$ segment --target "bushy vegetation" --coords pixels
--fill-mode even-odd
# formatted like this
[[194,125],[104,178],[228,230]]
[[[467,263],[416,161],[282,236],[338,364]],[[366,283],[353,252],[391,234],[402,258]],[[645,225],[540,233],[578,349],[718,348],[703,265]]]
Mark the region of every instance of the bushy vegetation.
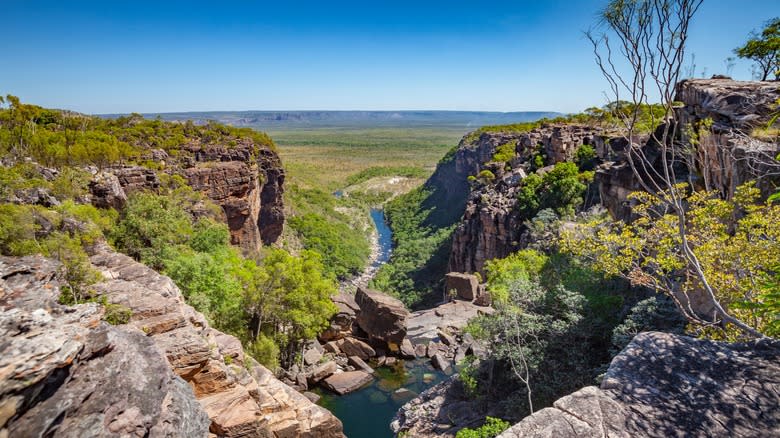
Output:
[[555,165],[553,169],[541,175],[534,173],[522,180],[520,189],[517,196],[517,207],[524,217],[532,218],[542,209],[551,209],[561,216],[573,214],[576,208],[582,204],[584,192],[593,176],[592,172],[580,172],[576,164],[571,162],[561,162]]
[[48,109],[33,105],[21,103],[17,97],[8,94],[5,99],[8,107],[0,109],[0,155],[22,158],[30,158],[46,166],[68,166],[91,165],[102,167],[118,163],[142,163],[144,153],[153,148],[159,148],[175,156],[184,147],[190,144],[205,144],[216,143],[229,146],[248,141],[258,147],[264,146],[274,148],[273,142],[266,134],[246,128],[236,128],[214,123],[198,126],[190,122],[184,123],[165,122],[161,120],[148,120],[137,114],[110,119],[99,118],[70,112]]
[[315,336],[326,324],[336,309],[329,297],[337,292],[333,277],[327,275],[318,254],[306,250],[296,257],[281,249],[268,249],[255,260],[245,257],[235,248],[229,245],[229,234],[226,226],[207,218],[195,221],[181,205],[188,197],[143,193],[131,197],[111,235],[118,248],[161,270],[179,286],[190,304],[205,315],[217,329],[233,334],[243,341],[249,351],[257,354],[256,358],[267,366],[274,367],[280,359],[284,365],[289,365],[300,342]]
[[469,428],[465,428],[458,431],[455,438],[492,438],[497,436],[510,427],[509,423],[498,418],[488,416],[485,420],[485,424],[475,429]]
[[507,162],[515,157],[515,153],[516,145],[512,142],[511,142],[498,146],[492,158],[492,161],[497,162]]
[[344,279],[359,273],[365,266],[370,254],[370,248],[367,240],[362,232],[357,231],[344,222],[329,221],[323,216],[311,213],[303,215],[291,217],[288,222],[289,226],[298,233],[305,248],[315,251],[321,254],[327,271],[339,278]]
[[[729,311],[758,331],[769,334],[776,325],[777,315],[777,302],[771,295],[763,295],[761,285],[776,282],[776,261],[780,255],[780,230],[776,225],[780,219],[780,206],[759,200],[759,192],[751,182],[739,187],[731,200],[720,199],[715,193],[693,192],[687,196],[686,233],[689,244],[720,303]],[[632,211],[639,217],[630,224],[599,218],[566,231],[563,242],[565,251],[592,260],[595,266],[607,274],[626,277],[634,283],[647,286],[670,295],[677,294],[692,295],[704,293],[699,276],[692,274],[679,249],[680,245],[678,216],[665,212],[657,198],[643,192],[638,192],[631,196],[636,203]],[[704,324],[705,331],[712,337],[733,339],[741,334],[733,327],[720,327]],[[697,321],[697,315],[693,313],[687,315],[692,322]]]

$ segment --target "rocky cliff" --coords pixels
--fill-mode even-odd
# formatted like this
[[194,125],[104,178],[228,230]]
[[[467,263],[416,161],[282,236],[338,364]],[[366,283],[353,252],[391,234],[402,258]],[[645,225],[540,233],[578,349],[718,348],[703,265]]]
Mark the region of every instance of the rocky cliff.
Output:
[[[607,151],[606,139],[601,130],[582,125],[548,124],[529,131],[516,133],[486,132],[470,142],[468,135],[461,143],[455,156],[456,168],[462,168],[467,175],[476,175],[482,170],[489,170],[496,178],[492,181],[484,181],[473,184],[468,195],[462,219],[454,232],[448,267],[449,271],[483,273],[484,264],[487,260],[504,257],[521,248],[525,218],[515,209],[517,193],[521,182],[530,170],[530,162],[536,153],[546,154],[548,166],[571,158],[575,150],[582,144],[592,145],[597,151]],[[514,147],[514,157],[507,162],[494,162],[493,158],[499,146],[510,144]]]
[[[258,144],[247,138],[236,138],[230,146],[190,140],[175,158],[160,150],[151,150],[148,158],[157,163],[166,174],[183,176],[193,189],[204,194],[222,208],[223,218],[230,230],[231,243],[250,251],[275,242],[282,232],[284,223],[283,197],[285,173],[278,155],[269,146]],[[140,190],[157,190],[160,186],[160,180],[155,170],[137,166],[114,167],[97,175],[90,187],[93,198],[92,202],[97,206],[121,209],[126,202],[128,195]]]
[[[484,264],[487,260],[504,257],[528,244],[523,239],[525,218],[516,209],[516,197],[522,181],[530,171],[533,155],[539,153],[544,154],[546,166],[570,159],[579,145],[592,145],[602,163],[596,170],[595,183],[585,203],[601,202],[614,218],[631,219],[631,208],[627,195],[642,188],[625,158],[626,140],[603,128],[574,124],[545,124],[525,132],[483,132],[478,136],[466,135],[453,155],[452,178],[479,174],[488,169],[496,178],[478,180],[469,187],[462,218],[453,235],[449,264],[450,271],[483,273]],[[690,156],[682,158],[677,175],[680,180],[691,181],[702,189],[717,190],[725,197],[731,196],[738,185],[754,179],[766,196],[775,188],[779,172],[774,158],[778,152],[778,143],[761,137],[754,130],[765,125],[775,110],[773,104],[780,96],[780,88],[775,82],[743,82],[726,79],[684,80],[678,84],[676,97],[683,105],[676,109],[680,127],[676,129],[678,141],[695,146]],[[500,145],[514,145],[514,157],[507,161],[494,162],[493,157]],[[660,156],[648,134],[642,141],[648,156]],[[462,190],[463,183],[451,184],[452,190]],[[693,133],[701,129],[702,133],[693,138]]]
[[654,332],[638,334],[612,362],[600,387],[587,387],[556,401],[553,406],[536,412],[500,435],[501,438],[537,437],[664,437],[675,436],[698,437],[724,436],[737,437],[780,437],[780,411],[777,404],[780,391],[780,341],[768,340],[739,344],[716,342]]
[[203,316],[186,304],[180,291],[170,279],[99,243],[90,259],[92,266],[102,273],[104,280],[94,286],[95,292],[109,303],[123,306],[131,311],[130,323],[114,327],[100,322],[102,308],[92,303],[67,308],[56,303],[60,288],[58,264],[39,257],[0,259],[0,298],[3,339],[1,358],[0,389],[2,396],[0,423],[12,436],[44,436],[54,431],[59,436],[205,436],[209,433],[226,437],[343,437],[341,422],[331,414],[274,377],[272,373],[244,354],[239,340],[211,328]]

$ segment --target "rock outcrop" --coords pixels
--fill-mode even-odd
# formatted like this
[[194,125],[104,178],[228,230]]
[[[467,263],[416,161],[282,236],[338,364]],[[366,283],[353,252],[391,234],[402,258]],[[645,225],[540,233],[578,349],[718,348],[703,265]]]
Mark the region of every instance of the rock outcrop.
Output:
[[[606,138],[600,129],[574,124],[548,124],[524,133],[484,132],[476,139],[469,142],[469,137],[464,137],[455,156],[456,167],[466,169],[467,175],[475,176],[482,170],[488,170],[495,175],[495,180],[483,183],[475,183],[470,189],[465,206],[462,220],[454,231],[448,267],[449,271],[484,274],[484,262],[494,258],[502,258],[521,248],[523,244],[524,222],[531,218],[523,218],[516,208],[516,199],[521,182],[530,171],[530,161],[536,153],[545,153],[548,165],[571,158],[578,147],[584,144],[591,145],[598,151],[608,152],[609,146]],[[492,161],[498,147],[511,143],[515,148],[515,156],[507,162],[496,163]]]
[[203,316],[184,303],[182,294],[172,281],[126,256],[113,251],[99,244],[90,260],[107,280],[95,285],[94,289],[111,303],[125,306],[131,310],[132,316],[128,325],[141,329],[165,355],[173,371],[191,385],[197,399],[211,420],[210,432],[227,437],[303,436],[308,437],[342,437],[342,424],[329,411],[313,404],[304,396],[275,378],[271,372],[244,354],[238,339],[211,328]]
[[[528,245],[524,223],[531,218],[522,217],[516,208],[516,199],[521,182],[530,171],[530,160],[536,153],[543,153],[548,166],[571,158],[579,145],[591,145],[602,162],[596,172],[595,185],[587,194],[586,204],[602,203],[615,219],[632,220],[630,193],[643,189],[626,159],[626,153],[629,149],[625,139],[597,127],[574,124],[547,124],[523,133],[499,132],[483,132],[476,138],[471,135],[465,136],[453,156],[452,177],[475,176],[488,169],[496,178],[476,182],[466,189],[467,197],[463,211],[463,217],[454,232],[448,267],[448,271],[484,273],[484,262],[494,258],[502,258]],[[726,79],[699,79],[682,81],[677,86],[676,100],[684,104],[676,110],[678,126],[668,126],[680,141],[696,145],[689,156],[679,157],[675,173],[679,181],[693,181],[700,189],[717,190],[725,197],[733,196],[736,186],[754,179],[765,196],[771,193],[777,185],[777,164],[774,158],[780,151],[780,144],[754,135],[754,129],[764,127],[773,113],[773,104],[780,96],[780,88],[775,82],[743,82]],[[660,163],[661,152],[649,134],[639,139],[647,157]],[[492,161],[498,147],[507,144],[515,145],[515,155],[510,161],[497,163]],[[701,128],[706,128],[711,121],[711,126],[692,142],[691,135]]]
[[57,304],[61,282],[61,271],[58,263],[38,256],[19,258],[0,257],[0,410],[0,436],[21,437],[60,436],[104,436],[109,437],[132,436],[203,437],[208,435],[210,421],[195,398],[192,388],[173,372],[153,340],[140,331],[131,327],[115,327],[101,321],[103,310],[96,304],[82,304],[70,307]]
[[105,280],[93,286],[95,293],[111,303],[129,309],[132,316],[127,324],[114,327],[100,322],[102,308],[94,303],[68,307],[57,304],[59,292],[57,263],[38,257],[0,259],[0,306],[0,325],[3,339],[0,372],[0,423],[14,436],[43,436],[52,431],[64,436],[205,436],[209,433],[225,437],[343,437],[342,424],[329,411],[313,404],[304,396],[280,381],[268,370],[245,355],[238,339],[211,328],[203,316],[184,303],[183,295],[170,279],[102,244],[97,244],[90,259],[93,267],[101,272]]
[[[164,165],[166,174],[181,174],[193,189],[204,194],[222,208],[223,217],[230,230],[231,243],[247,250],[258,250],[260,246],[274,243],[281,234],[284,226],[283,195],[285,174],[279,156],[267,146],[255,144],[250,139],[238,139],[236,144],[229,147],[213,144],[201,144],[197,142],[184,145],[176,159],[169,158],[164,151],[153,150],[150,158],[159,158]],[[162,183],[154,170],[138,166],[114,167],[97,173],[90,184],[93,204],[99,207],[123,208],[130,194],[144,190],[156,191]]]
[[385,342],[392,351],[397,351],[406,335],[406,319],[410,314],[401,301],[386,294],[361,287],[357,291],[355,300],[360,308],[357,318],[357,323],[371,338]]
[[780,390],[780,341],[762,340],[750,343],[733,344],[703,340],[656,332],[638,334],[612,362],[600,387],[586,387],[555,402],[553,406],[536,412],[499,436],[503,438],[528,437],[659,437],[678,436],[699,437],[722,436],[765,437],[780,436],[780,410],[777,403]]

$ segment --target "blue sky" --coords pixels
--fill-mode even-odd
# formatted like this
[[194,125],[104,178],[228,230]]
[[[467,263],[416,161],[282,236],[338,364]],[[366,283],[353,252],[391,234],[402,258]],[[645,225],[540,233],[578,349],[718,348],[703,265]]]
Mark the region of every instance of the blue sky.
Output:
[[[419,0],[341,2],[337,1],[161,1],[153,2],[0,0],[4,37],[0,39],[0,94],[13,93],[29,103],[93,113],[231,110],[356,109],[396,110],[418,109],[521,111],[528,110],[579,111],[589,106],[604,104],[606,83],[595,66],[589,44],[581,32],[592,26],[605,0],[463,1],[432,2]],[[780,0],[706,0],[691,30],[689,53],[694,53],[698,73],[723,73],[732,49],[744,41],[751,29],[759,29],[765,21],[780,14]],[[749,63],[738,61],[731,74],[737,79],[750,79]]]

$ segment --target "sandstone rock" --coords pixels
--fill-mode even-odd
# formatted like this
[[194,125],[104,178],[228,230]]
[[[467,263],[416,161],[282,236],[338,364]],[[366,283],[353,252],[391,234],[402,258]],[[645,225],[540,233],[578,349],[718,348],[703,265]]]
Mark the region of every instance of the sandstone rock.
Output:
[[308,380],[310,384],[315,384],[334,373],[339,369],[336,363],[332,361],[329,361],[317,367],[309,373]]
[[357,324],[372,338],[386,342],[392,351],[397,351],[406,334],[406,318],[410,315],[401,301],[380,292],[370,290],[360,287],[357,291],[355,298],[356,303],[360,306],[360,311],[357,317]]
[[155,344],[140,332],[128,327],[113,327],[101,322],[102,309],[93,303],[68,307],[57,304],[61,273],[58,263],[36,256],[20,258],[0,257],[0,335],[4,342],[0,349],[0,434],[17,437],[55,435],[62,436],[206,436],[209,422],[188,385],[173,374]]
[[486,413],[465,394],[457,382],[457,378],[451,378],[430,388],[402,406],[396,414],[391,424],[392,431],[397,435],[404,435],[414,437],[450,437],[454,438],[458,431],[464,427],[473,427],[483,421]]
[[390,357],[386,357],[384,361],[384,365],[390,367],[394,366],[397,362],[397,360],[395,357],[389,356]]
[[445,275],[445,290],[448,295],[454,290],[458,298],[470,301],[474,299],[478,294],[479,281],[476,275],[456,272],[451,272]]
[[91,200],[93,205],[100,208],[113,208],[119,210],[123,209],[127,202],[127,196],[117,176],[109,172],[98,172],[89,183],[89,190],[92,196]]
[[158,177],[154,170],[139,166],[128,166],[124,167],[113,168],[109,171],[116,176],[122,188],[127,195],[143,190],[156,191],[160,186],[160,182]]
[[780,341],[767,340],[738,344],[701,340],[663,333],[648,332],[637,335],[623,351],[613,359],[600,388],[587,387],[556,401],[552,407],[536,412],[500,435],[504,438],[553,436],[560,437],[589,437],[614,436],[618,437],[717,436],[776,436],[780,422],[780,413],[776,404],[780,381]]
[[451,361],[445,357],[444,353],[438,352],[430,359],[432,363],[435,368],[446,372],[451,366]]
[[444,348],[441,343],[437,342],[429,342],[427,346],[426,355],[427,357],[432,358],[439,352],[444,350]]
[[132,310],[131,325],[142,328],[159,349],[164,350],[175,373],[181,376],[192,386],[201,405],[211,420],[210,432],[226,437],[241,436],[262,437],[287,434],[308,436],[343,437],[341,422],[323,408],[312,404],[303,396],[274,377],[272,373],[244,354],[236,339],[210,328],[204,317],[185,303],[182,294],[172,281],[128,257],[114,252],[105,245],[96,245],[95,254],[89,259],[107,280],[93,286],[97,293],[106,296],[108,301],[123,304]]
[[340,350],[347,356],[357,356],[364,360],[368,360],[370,358],[375,356],[376,354],[375,350],[369,345],[355,338],[346,338],[339,341],[337,344]]
[[364,371],[358,370],[334,374],[324,380],[324,386],[328,389],[340,395],[343,395],[356,390],[367,384],[373,380],[370,374]]
[[310,401],[316,404],[321,398],[320,396],[315,393],[307,391],[302,394]]
[[375,371],[360,358],[356,356],[350,356],[348,359],[350,364],[354,366],[356,369],[364,371],[372,375]]
[[487,307],[492,305],[492,298],[489,292],[487,292],[486,287],[483,283],[482,285],[479,285],[477,295],[473,302],[475,305]]
[[305,351],[303,358],[305,365],[313,365],[319,362],[323,355],[320,351],[314,348]]
[[415,351],[415,347],[412,343],[408,338],[404,338],[400,346],[400,350],[399,351],[402,358],[409,359],[413,359],[416,355]]
[[440,329],[437,334],[442,343],[447,346],[452,347],[456,345],[456,341],[454,337],[446,332]]
[[424,344],[416,344],[414,348],[414,352],[416,357],[425,357],[427,353],[427,346]]

